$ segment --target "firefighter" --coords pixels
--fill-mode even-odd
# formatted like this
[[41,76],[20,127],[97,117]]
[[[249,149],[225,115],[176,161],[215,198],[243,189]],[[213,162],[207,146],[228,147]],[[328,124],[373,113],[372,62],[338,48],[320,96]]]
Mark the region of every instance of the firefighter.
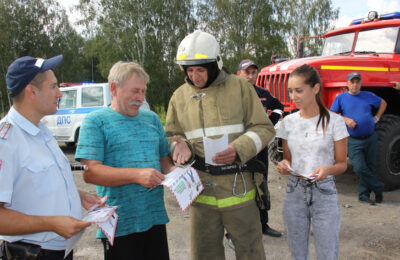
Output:
[[[195,158],[193,166],[198,172],[205,190],[196,198],[190,209],[191,235],[191,259],[225,259],[223,246],[224,228],[228,231],[235,246],[236,259],[265,259],[259,213],[255,202],[256,190],[251,172],[264,170],[258,168],[257,163],[253,158],[264,148],[275,133],[272,123],[266,116],[263,108],[254,89],[246,79],[228,73],[222,68],[223,62],[219,52],[219,44],[213,36],[207,33],[197,30],[184,38],[179,46],[177,54],[177,62],[186,75],[185,83],[174,92],[170,100],[166,120],[165,130],[171,144],[171,153],[176,164],[184,164]],[[224,135],[228,135],[229,144],[227,149],[216,154],[212,159],[218,166],[204,163],[205,153],[203,143],[203,137],[215,139]]]

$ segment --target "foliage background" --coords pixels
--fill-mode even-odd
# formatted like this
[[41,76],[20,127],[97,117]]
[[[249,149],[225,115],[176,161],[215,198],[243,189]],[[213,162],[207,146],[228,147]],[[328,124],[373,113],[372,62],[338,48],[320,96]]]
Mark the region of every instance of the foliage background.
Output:
[[[174,61],[178,45],[185,36],[196,29],[204,30],[215,36],[220,43],[224,66],[235,74],[239,61],[245,58],[254,59],[261,68],[270,64],[272,54],[282,57],[296,57],[298,37],[321,35],[332,29],[330,23],[338,17],[338,10],[334,10],[330,0],[190,0],[183,1],[173,0],[81,0],[76,8],[81,18],[79,22],[85,29],[79,33],[69,21],[65,10],[54,0],[0,0],[0,117],[9,110],[10,102],[6,89],[5,76],[9,64],[17,58],[25,55],[47,58],[60,54],[64,56],[62,64],[54,70],[59,82],[107,82],[108,71],[114,63],[120,60],[139,62],[149,74],[151,79],[147,93],[147,99],[154,110],[163,115],[173,91],[183,83],[184,75]],[[317,55],[323,41],[317,41],[308,47],[308,55]]]

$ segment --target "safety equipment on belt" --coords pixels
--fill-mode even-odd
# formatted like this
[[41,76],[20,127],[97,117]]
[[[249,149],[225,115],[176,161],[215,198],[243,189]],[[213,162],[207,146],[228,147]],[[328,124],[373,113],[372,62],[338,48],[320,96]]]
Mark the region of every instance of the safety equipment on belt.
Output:
[[[264,164],[260,161],[255,158],[253,158],[244,164],[240,165],[235,163],[226,165],[216,166],[206,164],[204,159],[196,155],[195,157],[195,161],[192,166],[196,169],[201,171],[206,172],[212,175],[218,175],[235,174],[234,179],[232,190],[232,194],[237,197],[242,198],[246,196],[247,192],[246,185],[244,177],[244,172],[252,172],[253,174],[257,172],[264,173],[266,168]],[[244,186],[244,190],[242,194],[236,193],[237,179],[239,174],[241,176],[242,182]]]
[[177,53],[176,61],[180,66],[189,65],[197,65],[209,63],[213,62],[217,62],[218,67],[221,71],[223,63],[220,53],[219,45],[215,37],[208,33],[197,30],[192,33],[186,36],[181,42],[178,48]]
[[271,205],[270,200],[270,195],[268,187],[268,184],[264,174],[255,174],[253,175],[256,186],[256,196],[255,198],[257,206],[262,210],[269,210]]
[[[239,172],[236,172],[234,178],[234,180],[232,190],[232,194],[237,197],[242,198],[247,194],[247,191],[245,179],[243,173],[239,166]],[[240,173],[244,189],[243,193],[242,194],[238,194],[236,193],[237,179],[237,175]]]
[[41,246],[34,244],[27,243],[19,241],[11,243],[7,242],[8,241],[3,241],[0,248],[3,254],[1,259],[8,260],[18,259],[25,260],[31,260],[38,259],[41,250]]
[[235,163],[226,165],[216,166],[208,164],[206,164],[204,158],[200,157],[196,155],[194,164],[191,166],[194,168],[201,171],[206,172],[212,175],[220,175],[233,174],[243,172],[257,172],[264,173],[265,171],[265,167],[263,163],[255,158],[253,158],[247,162],[241,165]]

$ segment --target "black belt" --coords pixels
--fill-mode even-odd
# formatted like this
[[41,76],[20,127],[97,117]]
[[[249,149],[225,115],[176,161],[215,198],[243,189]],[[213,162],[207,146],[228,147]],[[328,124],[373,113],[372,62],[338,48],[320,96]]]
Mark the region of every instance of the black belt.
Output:
[[349,136],[354,139],[363,140],[368,138],[372,136],[372,134],[365,136],[357,137],[353,136]]
[[192,167],[198,170],[206,172],[212,175],[223,175],[236,173],[243,172],[256,172],[265,173],[266,169],[264,163],[254,158],[253,158],[247,162],[241,165],[235,163],[226,165],[216,166],[208,164],[206,164],[204,158],[202,158],[196,155],[195,157],[195,161]]
[[[40,258],[51,259],[64,259],[64,258],[65,250],[50,250],[41,248],[39,245],[33,244],[28,243],[19,241],[11,243],[4,240],[2,246],[3,255],[4,259],[15,259],[28,260],[32,260]],[[72,251],[65,259],[72,259]]]

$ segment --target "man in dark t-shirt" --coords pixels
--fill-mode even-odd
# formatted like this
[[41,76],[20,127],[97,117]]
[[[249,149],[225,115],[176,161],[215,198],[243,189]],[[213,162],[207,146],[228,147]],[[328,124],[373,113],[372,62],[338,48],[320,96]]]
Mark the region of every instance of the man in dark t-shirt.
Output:
[[[269,118],[274,125],[278,122],[281,117],[283,113],[283,106],[279,100],[272,96],[268,90],[264,88],[257,86],[256,83],[258,68],[257,64],[254,61],[247,59],[241,61],[238,68],[237,75],[241,76],[247,79],[253,86],[265,110],[269,116]],[[269,227],[268,222],[268,210],[260,209],[260,217],[262,225],[262,230],[263,234],[268,235],[274,237],[279,237],[283,234]],[[268,175],[268,147],[265,147],[257,156],[258,159],[264,163],[266,167],[266,171],[264,177],[265,181],[267,181]]]

